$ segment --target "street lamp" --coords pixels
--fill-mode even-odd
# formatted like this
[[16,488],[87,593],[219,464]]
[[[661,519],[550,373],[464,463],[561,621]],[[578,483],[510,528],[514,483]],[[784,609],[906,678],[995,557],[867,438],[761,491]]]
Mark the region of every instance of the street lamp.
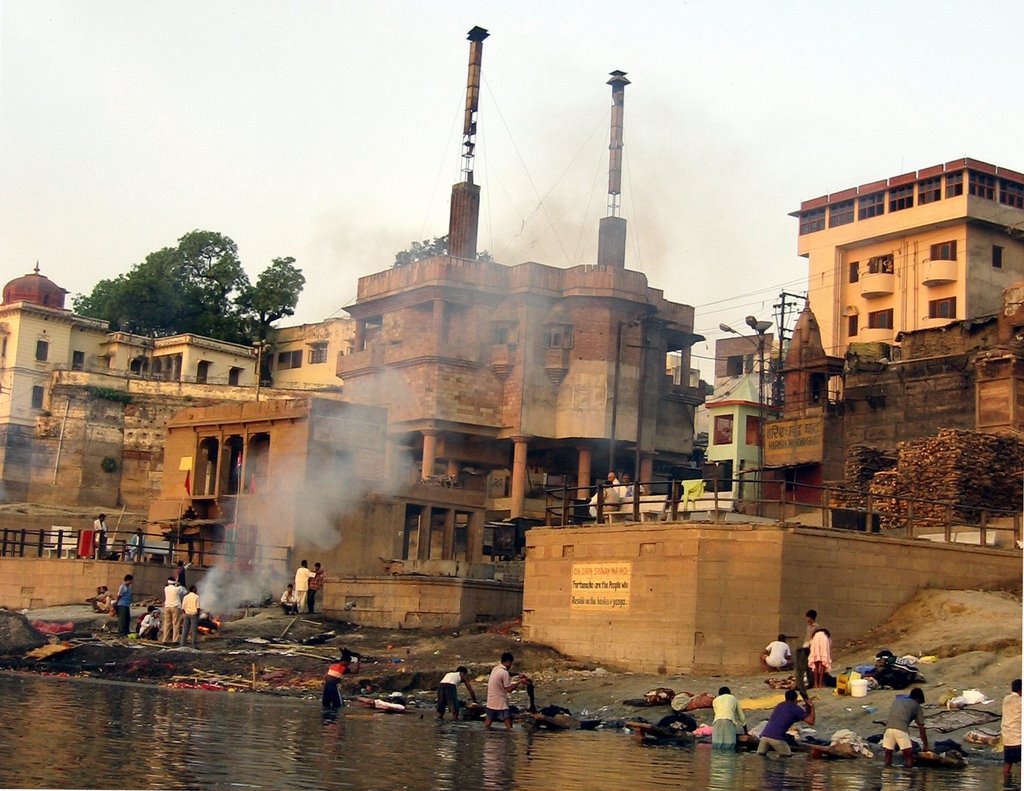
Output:
[[723,323],[719,325],[721,331],[738,335],[745,338],[752,343],[756,343],[759,361],[758,382],[758,408],[759,414],[758,437],[758,463],[757,467],[758,499],[757,512],[761,516],[762,505],[761,479],[764,465],[764,434],[766,415],[764,370],[765,356],[766,332],[772,326],[772,322],[759,320],[754,316],[750,315],[745,318],[745,323],[756,333],[757,342],[750,336],[741,335],[738,331]]

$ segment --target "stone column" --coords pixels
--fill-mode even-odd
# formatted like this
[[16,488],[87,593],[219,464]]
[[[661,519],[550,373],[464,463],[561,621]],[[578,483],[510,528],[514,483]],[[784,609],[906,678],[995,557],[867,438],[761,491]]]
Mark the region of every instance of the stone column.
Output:
[[589,489],[591,477],[592,454],[590,446],[580,446],[578,449],[578,465],[577,484],[578,488],[576,494],[577,499],[589,499],[591,495]]
[[422,509],[420,520],[418,533],[417,560],[428,560],[430,556],[431,535],[431,531],[433,516],[433,510],[431,506],[427,506]]
[[447,475],[457,481],[461,470],[461,466],[456,460],[448,459],[447,462]]
[[481,511],[473,511],[470,517],[469,525],[467,533],[467,560],[470,562],[481,562],[483,559],[483,532],[486,519],[485,512]]
[[442,547],[442,560],[449,560],[453,559],[454,553],[454,539],[455,513],[454,509],[446,509],[445,516],[444,529]]
[[649,492],[650,488],[650,483],[653,477],[653,466],[654,458],[653,454],[646,453],[642,453],[640,465],[640,481]]
[[513,436],[512,440],[514,444],[513,467],[512,472],[510,517],[519,517],[523,515],[527,481],[527,464],[528,436]]
[[421,478],[426,479],[434,474],[434,467],[436,459],[437,437],[438,432],[435,430],[423,430],[423,451],[421,469]]

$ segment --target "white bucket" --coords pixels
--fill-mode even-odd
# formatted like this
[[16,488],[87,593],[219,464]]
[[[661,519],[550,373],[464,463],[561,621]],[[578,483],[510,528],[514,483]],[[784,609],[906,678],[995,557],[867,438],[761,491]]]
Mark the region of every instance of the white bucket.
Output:
[[866,697],[868,689],[868,681],[864,679],[857,679],[850,682],[851,696],[857,698]]

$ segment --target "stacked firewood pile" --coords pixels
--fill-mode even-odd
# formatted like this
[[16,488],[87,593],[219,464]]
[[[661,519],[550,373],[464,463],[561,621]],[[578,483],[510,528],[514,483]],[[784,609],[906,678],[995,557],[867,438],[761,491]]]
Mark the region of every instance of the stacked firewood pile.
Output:
[[[905,518],[907,506],[906,502],[897,500],[895,496],[900,493],[900,477],[898,471],[878,471],[869,485],[869,490],[872,496],[872,511],[879,514],[879,526],[883,531],[906,526]],[[915,524],[918,520],[918,514],[921,509],[919,505],[915,510]]]
[[907,522],[907,502],[896,503],[893,494],[934,502],[915,502],[913,508],[914,525],[944,525],[948,513],[956,521],[977,525],[983,511],[1019,511],[1022,495],[1022,471],[1024,467],[1024,441],[1014,436],[1003,436],[944,428],[934,437],[899,444],[897,465],[895,471],[876,473],[870,487],[874,510],[880,514],[883,528],[905,527]]
[[832,505],[835,507],[864,510],[867,504],[867,494],[873,478],[878,472],[892,469],[896,464],[897,460],[894,454],[864,445],[855,445],[848,449],[844,467],[844,490],[834,493]]

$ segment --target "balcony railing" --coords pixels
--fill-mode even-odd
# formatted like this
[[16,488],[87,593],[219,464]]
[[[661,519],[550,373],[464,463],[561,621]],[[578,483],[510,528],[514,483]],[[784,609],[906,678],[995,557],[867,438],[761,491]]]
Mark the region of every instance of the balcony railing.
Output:
[[883,272],[874,273],[868,272],[860,274],[860,286],[861,296],[865,298],[871,298],[893,294],[895,289],[895,277],[893,273]]
[[922,282],[924,286],[936,286],[957,281],[957,261],[944,259],[931,259],[924,262]]
[[857,341],[868,343],[873,342],[884,342],[888,343],[893,341],[895,333],[894,328],[883,328],[863,327],[860,331]]
[[[855,530],[899,538],[927,538],[959,544],[964,533],[982,546],[992,546],[992,537],[997,547],[1014,551],[1023,534],[1024,516],[1020,511],[970,506],[950,500],[939,500],[903,495],[881,495],[845,487],[804,484],[762,478],[755,469],[750,474],[735,478],[653,481],[641,484],[641,490],[647,492],[637,499],[624,499],[610,504],[603,494],[607,490],[566,486],[547,490],[546,525],[566,527],[583,524],[645,523],[652,522],[739,522],[751,520],[828,529]],[[765,491],[778,491],[778,497],[767,497]]]

